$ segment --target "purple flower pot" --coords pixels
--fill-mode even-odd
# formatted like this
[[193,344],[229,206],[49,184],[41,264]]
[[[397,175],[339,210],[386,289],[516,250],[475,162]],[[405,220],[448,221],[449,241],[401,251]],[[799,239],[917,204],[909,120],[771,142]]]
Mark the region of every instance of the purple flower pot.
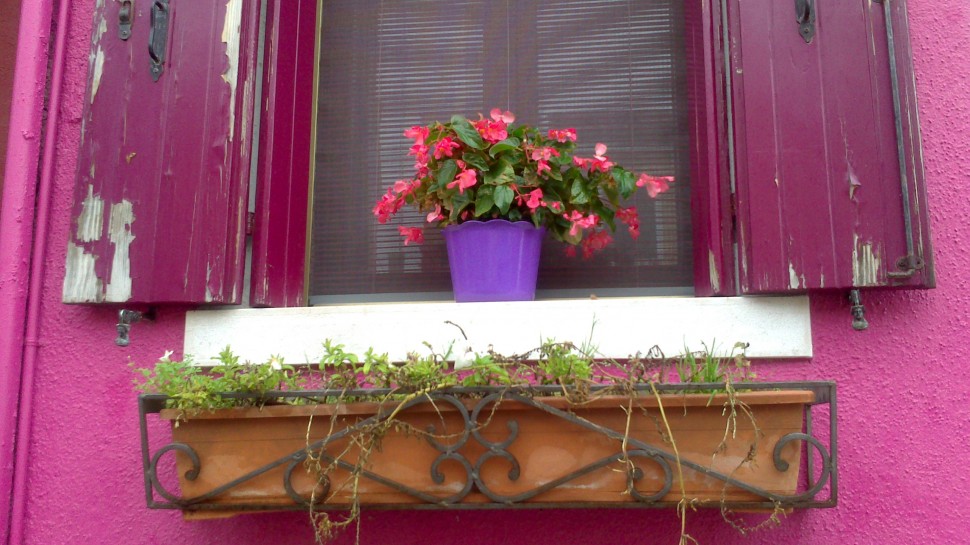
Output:
[[539,258],[545,229],[536,227],[530,222],[511,222],[504,220],[491,220],[486,222],[472,221],[445,227],[443,233],[447,246],[454,295],[457,302],[517,301],[529,301],[534,299]]

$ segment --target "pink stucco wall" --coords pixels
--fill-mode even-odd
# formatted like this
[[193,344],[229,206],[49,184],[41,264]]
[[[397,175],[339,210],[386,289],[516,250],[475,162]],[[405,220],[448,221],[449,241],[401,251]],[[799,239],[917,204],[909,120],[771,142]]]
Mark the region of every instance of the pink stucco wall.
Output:
[[[870,330],[858,334],[850,328],[847,304],[840,295],[812,296],[812,316],[815,357],[811,361],[762,364],[760,373],[773,379],[832,379],[839,382],[841,502],[837,509],[796,512],[780,527],[743,538],[725,525],[715,511],[689,514],[689,531],[703,544],[855,544],[970,543],[970,508],[962,496],[970,487],[964,464],[970,464],[970,383],[966,334],[970,319],[970,286],[965,271],[970,269],[970,201],[966,194],[970,172],[970,60],[965,47],[970,37],[970,3],[941,0],[910,0],[910,14],[938,274],[939,288],[929,292],[871,294],[865,299]],[[92,0],[74,3],[56,159],[54,198],[43,299],[39,357],[37,362],[25,514],[25,544],[129,544],[312,543],[311,531],[303,514],[262,514],[220,521],[183,522],[177,513],[145,509],[136,410],[127,361],[147,362],[182,344],[183,310],[163,310],[155,323],[136,324],[130,349],[115,347],[114,310],[63,306],[60,297],[76,153],[78,144]],[[542,510],[477,512],[377,512],[364,514],[361,543],[613,543],[675,543],[678,524],[674,512],[645,510]],[[339,542],[353,542],[350,531]]]

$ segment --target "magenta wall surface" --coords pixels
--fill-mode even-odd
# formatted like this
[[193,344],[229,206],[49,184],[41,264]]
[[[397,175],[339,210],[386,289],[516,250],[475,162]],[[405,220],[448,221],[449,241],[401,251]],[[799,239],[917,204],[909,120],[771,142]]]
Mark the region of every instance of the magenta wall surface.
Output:
[[[837,509],[795,512],[781,526],[742,537],[723,522],[717,512],[689,513],[688,530],[702,544],[772,544],[776,545],[970,543],[970,507],[963,496],[970,488],[966,466],[970,464],[970,345],[967,334],[970,319],[970,203],[970,60],[965,47],[970,35],[970,3],[941,0],[910,0],[909,8],[939,287],[933,291],[870,294],[865,301],[871,328],[862,334],[851,330],[848,306],[841,295],[812,295],[814,357],[811,361],[759,364],[760,376],[772,379],[832,379],[839,384],[840,505]],[[24,522],[24,544],[286,544],[314,542],[305,514],[256,514],[222,521],[184,522],[177,513],[145,509],[135,400],[128,361],[147,363],[182,344],[184,310],[162,310],[156,322],[135,324],[130,348],[115,347],[114,310],[64,306],[60,299],[84,90],[93,0],[72,2],[65,85],[57,145],[54,197],[35,379]],[[675,512],[646,510],[541,510],[473,512],[369,512],[361,518],[361,543],[452,543],[466,545],[504,543],[609,544],[677,543],[679,524]],[[337,542],[353,543],[353,529]]]

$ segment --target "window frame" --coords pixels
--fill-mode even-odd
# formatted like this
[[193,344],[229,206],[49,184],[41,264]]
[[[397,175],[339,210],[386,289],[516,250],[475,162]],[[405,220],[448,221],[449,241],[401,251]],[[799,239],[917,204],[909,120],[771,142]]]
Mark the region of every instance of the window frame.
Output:
[[[313,198],[309,189],[313,174],[311,145],[314,140],[313,127],[301,126],[300,119],[315,119],[319,17],[321,0],[268,1],[265,64],[276,68],[266,71],[260,129],[260,151],[258,160],[250,303],[257,307],[308,306],[309,221]],[[731,230],[721,228],[732,225],[730,187],[720,183],[722,174],[728,171],[727,148],[721,145],[728,133],[724,118],[726,94],[722,84],[723,62],[718,27],[710,23],[721,20],[720,5],[699,0],[687,0],[684,9],[686,56],[693,70],[688,69],[690,115],[689,124],[691,147],[698,155],[691,160],[691,213],[692,217],[695,296],[736,295]],[[315,89],[308,103],[305,89]],[[303,89],[301,97],[294,97],[293,89]],[[308,46],[312,34],[312,56]]]

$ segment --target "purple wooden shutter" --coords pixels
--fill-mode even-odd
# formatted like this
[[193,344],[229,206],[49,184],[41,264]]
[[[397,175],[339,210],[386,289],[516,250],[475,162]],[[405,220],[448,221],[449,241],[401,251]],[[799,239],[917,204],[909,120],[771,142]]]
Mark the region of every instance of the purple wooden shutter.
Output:
[[[69,303],[233,303],[241,302],[245,239],[245,225],[254,95],[258,0],[159,0],[128,2],[99,2],[95,14],[73,213],[74,223],[68,250],[63,300]],[[130,17],[130,31],[125,35],[123,21]]]
[[721,2],[687,1],[684,6],[686,69],[689,106],[689,125],[691,141],[691,215],[693,238],[694,289],[697,296],[726,295],[737,295],[735,274],[731,220],[732,199],[730,184],[727,138],[726,92],[724,85],[724,70],[721,36]]
[[317,24],[317,0],[268,0],[265,65],[272,68],[265,71],[259,140],[258,174],[253,248],[251,302],[253,306],[287,307],[305,305],[305,273],[308,212],[314,96],[316,84],[315,51]]
[[[867,0],[728,0],[736,178],[736,205],[740,284],[743,293],[791,292],[817,288],[890,287],[933,287],[934,281],[915,96],[904,1],[887,0],[892,26],[888,30],[882,2]],[[895,122],[891,60],[895,61],[900,117],[899,138]],[[894,32],[895,44],[891,52],[886,30]],[[911,226],[911,243],[907,241],[907,219]],[[806,28],[814,22],[814,37]],[[800,22],[795,15],[806,7]]]

